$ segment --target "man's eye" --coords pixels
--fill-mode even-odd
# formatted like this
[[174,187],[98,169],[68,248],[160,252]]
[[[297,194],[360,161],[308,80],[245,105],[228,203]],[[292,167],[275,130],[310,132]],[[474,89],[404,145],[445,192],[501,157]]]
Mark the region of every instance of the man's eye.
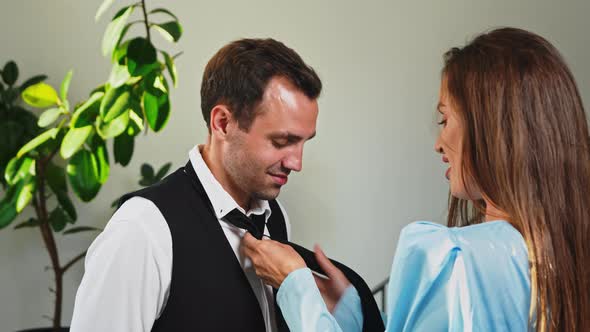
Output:
[[288,142],[286,141],[288,140],[272,140],[272,143],[274,147],[278,148],[282,148],[286,146]]

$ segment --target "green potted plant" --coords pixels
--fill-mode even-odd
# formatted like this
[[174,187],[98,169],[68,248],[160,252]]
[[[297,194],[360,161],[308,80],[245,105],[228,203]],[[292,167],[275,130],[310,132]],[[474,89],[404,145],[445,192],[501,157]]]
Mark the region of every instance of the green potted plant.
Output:
[[[109,177],[111,165],[106,142],[113,141],[114,163],[126,166],[132,157],[135,138],[142,132],[152,130],[157,133],[164,128],[170,116],[169,79],[176,85],[177,77],[174,61],[175,57],[162,50],[157,50],[151,40],[151,31],[157,31],[172,42],[177,42],[183,32],[176,16],[164,8],[158,8],[148,11],[144,0],[121,8],[108,25],[102,43],[103,54],[112,60],[112,69],[107,82],[90,92],[89,98],[76,104],[69,103],[68,92],[72,76],[71,70],[64,78],[58,92],[48,84],[39,81],[22,90],[22,98],[27,104],[44,110],[37,122],[43,131],[20,147],[6,166],[4,174],[6,189],[0,200],[0,229],[9,226],[28,205],[34,208],[34,217],[17,225],[17,227],[35,227],[39,229],[50,258],[54,281],[55,302],[52,328],[34,331],[60,331],[63,289],[63,276],[71,266],[84,257],[85,251],[64,262],[59,255],[54,233],[68,234],[97,230],[88,226],[75,226],[77,214],[72,198],[72,191],[82,202],[91,202]],[[135,24],[140,24],[145,27],[145,36],[125,38],[130,26]],[[112,4],[113,0],[105,0],[97,12],[96,19]],[[140,20],[128,22],[134,12],[139,12]],[[155,23],[152,18],[165,20]]]
[[[37,125],[37,116],[22,106],[22,102],[20,95],[27,87],[43,81],[47,78],[45,75],[38,75],[26,80],[22,85],[17,85],[19,74],[19,69],[17,65],[14,61],[8,61],[0,70],[0,134],[0,170],[0,174],[4,174],[5,169],[9,161],[17,152],[20,147],[38,134],[40,129]],[[6,181],[2,175],[0,182],[2,189],[6,189]]]

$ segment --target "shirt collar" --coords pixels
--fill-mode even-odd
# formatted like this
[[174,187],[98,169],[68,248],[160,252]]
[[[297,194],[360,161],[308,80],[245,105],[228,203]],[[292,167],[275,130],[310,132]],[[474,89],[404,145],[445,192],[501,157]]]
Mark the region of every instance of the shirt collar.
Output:
[[199,145],[189,150],[189,159],[212,205],[217,218],[222,219],[227,214],[234,209],[237,209],[248,216],[252,214],[260,215],[265,214],[265,221],[267,221],[270,216],[271,212],[270,206],[267,200],[255,200],[250,210],[246,212],[243,208],[239,206],[231,196],[222,186],[214,176],[203,159],[201,153],[203,146]]

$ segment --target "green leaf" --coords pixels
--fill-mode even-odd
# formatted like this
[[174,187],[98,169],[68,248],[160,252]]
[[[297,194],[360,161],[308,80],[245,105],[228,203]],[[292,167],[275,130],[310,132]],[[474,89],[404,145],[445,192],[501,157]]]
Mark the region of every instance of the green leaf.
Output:
[[49,186],[53,192],[64,191],[62,192],[67,192],[67,185],[65,175],[65,171],[63,167],[58,166],[51,162],[47,164],[45,171],[46,179]]
[[153,179],[155,174],[154,175],[154,170],[152,166],[150,164],[144,163],[143,162],[140,169],[142,177],[146,179]]
[[7,202],[3,201],[1,202],[0,203],[0,229],[5,227],[11,223],[16,217],[18,213],[16,212],[16,208],[14,202]]
[[95,21],[98,21],[100,18],[107,10],[112,4],[115,1],[113,0],[104,0],[101,4],[96,13],[95,17]]
[[18,192],[16,204],[16,210],[19,214],[30,202],[33,196],[33,194],[36,188],[36,184],[35,177],[30,176],[20,181],[24,183]]
[[5,227],[11,223],[15,219],[18,214],[16,210],[16,197],[15,193],[17,189],[16,187],[9,187],[7,192],[5,196],[1,202],[0,200],[0,229]]
[[[114,53],[113,51],[113,55],[116,53],[119,48],[119,47],[121,44],[121,42],[127,33],[131,26],[135,25],[133,24],[144,23],[141,21],[136,21],[126,24],[122,31],[116,47]],[[113,60],[117,59],[118,61],[122,60],[120,58],[113,56],[112,59]],[[129,42],[125,42],[126,45]]]
[[49,155],[55,151],[58,151],[61,143],[66,132],[60,128],[58,128],[59,130],[54,139],[49,140],[41,145],[33,151],[29,152],[32,157],[46,156]]
[[65,159],[69,158],[80,149],[90,134],[92,133],[93,127],[92,125],[88,125],[83,127],[77,128],[71,128],[66,134],[63,140],[60,148],[60,152],[61,156]]
[[70,124],[70,126],[76,128],[80,128],[89,125],[93,125],[95,119],[99,112],[99,108],[104,94],[104,92],[93,92],[89,99],[76,109],[72,117]]
[[76,195],[83,201],[87,202],[93,199],[99,191],[101,186],[99,179],[98,163],[95,156],[89,151],[84,149],[79,151],[70,159],[66,169],[68,176],[68,178]]
[[140,37],[130,40],[127,50],[127,64],[129,73],[133,76],[142,76],[148,73],[155,68],[159,67],[159,63],[157,61],[157,52],[151,42],[144,38]]
[[91,145],[93,150],[93,154],[97,162],[98,169],[98,180],[100,184],[104,184],[108,179],[110,171],[110,168],[108,154],[106,149],[106,145],[103,139],[98,135],[94,135],[92,139]]
[[16,103],[19,96],[19,89],[15,87],[9,87],[4,91],[2,95],[3,103],[8,108],[9,108]]
[[62,191],[54,192],[55,193],[61,207],[65,210],[69,217],[74,221],[77,219],[77,213],[74,205],[69,196],[66,192]]
[[160,32],[163,37],[167,40],[171,42],[177,42],[180,38],[182,34],[182,27],[177,20],[164,23],[152,25],[156,30]]
[[148,123],[153,130],[157,122],[158,114],[158,101],[157,97],[150,93],[146,91],[143,96],[142,103],[143,101],[143,108],[144,108]]
[[[13,120],[2,120],[0,123],[0,165],[5,167],[10,159],[15,156],[20,146],[27,142],[26,136],[28,136],[22,124]],[[2,179],[4,179],[4,172],[0,173]]]
[[54,140],[59,131],[59,128],[53,128],[44,132],[30,141],[26,144],[18,151],[17,156],[19,158],[25,154],[41,145],[49,140]]
[[100,108],[100,115],[103,119],[103,121],[107,123],[118,117],[129,109],[129,104],[130,94],[128,86],[122,86],[115,89],[112,88],[107,91],[101,103]]
[[127,110],[119,116],[106,124],[100,117],[96,126],[98,134],[104,139],[106,139],[118,136],[125,131],[128,125],[129,121],[129,113],[131,112]]
[[70,222],[69,216],[66,214],[62,208],[58,206],[50,213],[49,219],[49,223],[52,227],[55,232],[59,232],[63,230],[68,222]]
[[160,91],[155,95],[159,97],[161,96],[160,92],[167,93],[168,93],[168,85],[165,78],[160,73],[159,76],[158,74],[154,80],[154,84],[153,87],[158,90]]
[[22,93],[22,97],[25,102],[30,105],[34,107],[40,108],[44,108],[53,106],[59,103],[59,98],[54,88],[49,85],[45,83],[38,83],[25,89]]
[[149,126],[156,132],[160,131],[166,124],[169,118],[170,112],[170,105],[169,100],[167,94],[157,97],[145,90],[142,100],[143,102],[143,106]]
[[46,75],[37,75],[35,76],[30,78],[23,83],[20,87],[20,92],[24,91],[24,90],[30,86],[34,85],[43,81],[48,78],[47,77]]
[[62,113],[62,112],[61,108],[57,107],[56,108],[52,108],[48,109],[42,113],[37,123],[38,126],[43,128],[48,126],[55,122],[59,117]]
[[104,84],[102,85],[101,85],[97,87],[90,92],[90,95],[92,95],[96,93],[103,93],[104,95],[105,91],[105,87],[106,85]]
[[[134,137],[130,135],[126,132],[125,132],[120,135],[115,137],[114,142],[114,154],[115,162],[120,164],[123,166],[127,166],[131,159],[134,149]],[[132,115],[136,113],[131,112]]]
[[171,166],[171,162],[167,163],[160,168],[155,177],[155,180],[158,181],[162,179],[168,172]]
[[19,125],[23,132],[22,136],[19,136],[17,145],[13,147],[15,153],[19,148],[31,139],[35,137],[43,131],[37,125],[38,119],[33,113],[21,107],[17,106],[11,110],[15,113],[13,113],[13,118]]
[[122,44],[117,45],[112,55],[112,62],[117,63],[120,65],[122,65],[126,66],[126,58],[128,46],[130,42],[131,41],[127,41]]
[[130,112],[130,124],[128,130],[127,129],[127,134],[131,136],[135,136],[137,135],[144,130],[143,120],[141,106],[139,105],[134,105],[137,103],[133,102],[132,105],[132,112]]
[[63,101],[67,100],[67,97],[71,80],[73,73],[73,72],[71,69],[66,75],[63,80],[60,87],[60,96]]
[[128,6],[120,10],[109,24],[105,32],[102,43],[102,51],[104,56],[106,56],[112,52],[113,52],[120,39],[122,33],[128,19],[132,12],[133,12],[134,6]]
[[19,224],[14,227],[15,231],[17,229],[25,228],[36,227],[40,225],[40,223],[37,219],[33,218],[29,218],[29,219]]
[[6,182],[10,185],[15,185],[19,181],[24,178],[28,175],[35,175],[35,160],[31,158],[26,157],[20,158],[15,157],[9,162],[6,168],[5,173],[5,178]]
[[176,20],[178,20],[177,16],[176,16],[171,12],[168,10],[164,8],[157,8],[152,10],[148,13],[151,14],[160,13],[164,13],[169,15]]
[[144,178],[139,181],[139,185],[144,186],[142,187],[147,187],[153,185],[155,182],[154,178],[149,180]]
[[75,221],[77,218],[77,214],[74,205],[69,196],[67,192],[67,184],[65,174],[65,169],[56,165],[53,163],[48,163],[46,169],[46,179],[49,186],[53,192],[56,196],[60,206],[64,209],[71,219]]
[[177,70],[175,65],[174,60],[169,54],[163,51],[160,52],[164,55],[166,65],[174,86],[175,88],[177,85]]
[[62,234],[66,235],[67,234],[73,234],[82,232],[93,231],[102,231],[102,229],[94,227],[86,226],[79,226],[77,227],[73,227],[63,232]]
[[112,88],[117,88],[123,85],[130,77],[130,75],[128,71],[127,66],[123,65],[119,65],[116,61],[112,67],[112,69],[109,77],[109,81],[108,81]]
[[10,61],[5,64],[5,65],[2,71],[2,77],[4,81],[7,85],[11,86],[15,83],[18,78],[19,70],[18,72],[18,67],[14,61]]

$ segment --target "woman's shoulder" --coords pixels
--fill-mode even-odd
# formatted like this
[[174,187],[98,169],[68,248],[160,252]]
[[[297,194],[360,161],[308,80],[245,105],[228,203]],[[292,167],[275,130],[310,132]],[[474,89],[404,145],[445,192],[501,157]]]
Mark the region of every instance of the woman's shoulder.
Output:
[[528,258],[526,244],[521,234],[509,222],[498,220],[460,227],[448,227],[437,223],[426,221],[418,221],[405,226],[401,232],[398,244],[398,251],[415,254],[420,253],[426,254],[435,253],[439,256],[452,251],[461,251],[475,254],[468,256],[473,259],[484,258],[489,255],[481,255],[484,251],[493,255],[500,255],[504,254],[516,258],[525,263]]
[[442,325],[445,330],[465,330],[467,326],[472,326],[474,330],[492,331],[501,330],[526,330],[530,295],[529,266],[525,242],[519,232],[506,221],[495,221],[461,227],[447,227],[433,222],[419,221],[406,226],[401,233],[391,272],[388,294],[389,300],[390,319],[388,330],[438,330]]

